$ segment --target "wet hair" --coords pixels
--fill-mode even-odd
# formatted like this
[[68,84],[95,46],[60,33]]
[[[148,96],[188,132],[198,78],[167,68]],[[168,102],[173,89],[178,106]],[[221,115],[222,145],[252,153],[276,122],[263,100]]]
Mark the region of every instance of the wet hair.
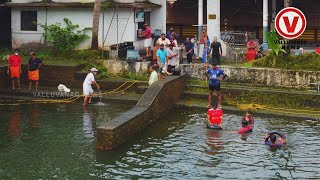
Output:
[[14,52],[19,52],[19,49],[15,49]]
[[33,50],[32,52],[31,50],[30,55],[36,56],[36,54]]
[[275,143],[277,138],[276,137],[273,133],[271,136],[270,134],[270,141],[273,143]]
[[154,69],[154,66],[152,65],[148,68]]
[[160,47],[164,47],[164,44],[160,44]]
[[249,122],[247,120],[243,120],[242,122],[241,120],[242,127],[245,127],[249,125]]
[[217,66],[218,65],[216,61],[215,60],[212,64],[212,66]]
[[245,110],[247,111],[244,113],[248,114],[246,113],[251,114],[253,113],[249,110]]

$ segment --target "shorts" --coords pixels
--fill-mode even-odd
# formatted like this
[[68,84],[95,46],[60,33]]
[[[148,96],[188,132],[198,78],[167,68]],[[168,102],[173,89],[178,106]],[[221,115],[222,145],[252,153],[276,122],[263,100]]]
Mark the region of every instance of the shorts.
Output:
[[218,91],[221,91],[220,84],[216,85],[213,85],[215,86],[209,85],[209,90],[212,91],[216,91],[214,90]]
[[159,67],[158,73],[163,74],[165,74],[163,71],[165,67]]
[[175,66],[168,65],[167,71],[170,73],[171,73],[175,70]]
[[11,79],[17,78],[18,80],[20,77],[20,67],[18,66],[14,67],[10,66],[10,75]]
[[152,38],[147,38],[149,39],[145,39],[144,42],[144,47],[147,48],[151,47],[152,43]]
[[34,71],[28,71],[28,79],[31,81],[38,81],[39,79],[39,69],[38,69]]
[[83,83],[83,95],[86,96],[90,96],[88,95],[93,94],[93,91],[92,86],[85,83]]

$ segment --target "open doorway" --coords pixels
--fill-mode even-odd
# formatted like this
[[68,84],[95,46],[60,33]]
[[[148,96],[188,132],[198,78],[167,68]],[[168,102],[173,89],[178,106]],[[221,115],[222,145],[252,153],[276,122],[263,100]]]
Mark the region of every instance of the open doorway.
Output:
[[11,48],[12,46],[12,41],[11,43],[12,38],[11,31],[11,8],[7,7],[0,7],[0,15],[2,22],[0,28],[0,48]]

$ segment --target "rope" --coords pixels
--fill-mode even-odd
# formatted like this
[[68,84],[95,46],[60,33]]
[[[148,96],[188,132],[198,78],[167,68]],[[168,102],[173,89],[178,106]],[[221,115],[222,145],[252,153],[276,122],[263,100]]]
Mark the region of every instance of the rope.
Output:
[[[66,99],[56,100],[14,100],[16,102],[26,102],[24,103],[10,103],[2,104],[0,103],[0,106],[15,106],[20,105],[33,104],[37,103],[37,104],[62,103],[71,103],[77,100],[82,97],[84,96],[82,95],[77,95],[79,96],[74,96]],[[106,92],[102,93],[99,89],[101,95],[112,94],[116,94],[121,93],[125,91],[131,87],[139,81],[127,81],[115,89],[111,91]],[[127,83],[132,83],[125,88],[121,90],[120,89],[124,87]],[[0,100],[0,102],[6,102],[8,101],[12,102],[13,100]]]
[[320,112],[318,111],[309,110],[305,109],[292,109],[282,108],[268,107],[267,105],[255,104],[254,103],[248,104],[241,104],[235,101],[234,101],[227,99],[226,98],[227,103],[231,105],[235,106],[239,109],[244,110],[255,110],[253,111],[261,110],[267,110],[276,112],[287,113],[293,113],[303,115],[307,115],[320,116]]

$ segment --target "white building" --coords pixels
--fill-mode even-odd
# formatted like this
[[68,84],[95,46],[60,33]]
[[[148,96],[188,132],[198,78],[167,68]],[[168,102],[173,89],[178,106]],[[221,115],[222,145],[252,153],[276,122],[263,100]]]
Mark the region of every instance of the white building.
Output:
[[[40,0],[12,0],[12,2],[4,4],[4,5],[12,8],[11,18],[12,24],[12,47],[15,48],[27,43],[44,43],[44,31],[39,25],[35,25],[33,22],[50,25],[59,22],[63,25],[63,19],[68,18],[73,24],[77,24],[80,26],[79,30],[88,27],[92,27],[93,12],[94,0],[53,0],[53,2],[48,3],[44,3]],[[143,42],[141,38],[138,38],[138,29],[143,27],[143,23],[148,23],[153,30],[158,29],[164,33],[166,29],[166,0],[114,0],[109,7],[102,9],[100,17],[99,40],[99,47],[107,47],[114,44],[125,42],[133,42],[136,49],[140,49],[143,48]],[[80,46],[76,49],[86,49],[91,47],[91,38],[80,44]],[[138,13],[136,12],[144,12],[144,19],[137,22],[139,19],[134,16]],[[89,31],[87,35],[91,36],[91,31]],[[103,46],[104,39],[105,41]]]

